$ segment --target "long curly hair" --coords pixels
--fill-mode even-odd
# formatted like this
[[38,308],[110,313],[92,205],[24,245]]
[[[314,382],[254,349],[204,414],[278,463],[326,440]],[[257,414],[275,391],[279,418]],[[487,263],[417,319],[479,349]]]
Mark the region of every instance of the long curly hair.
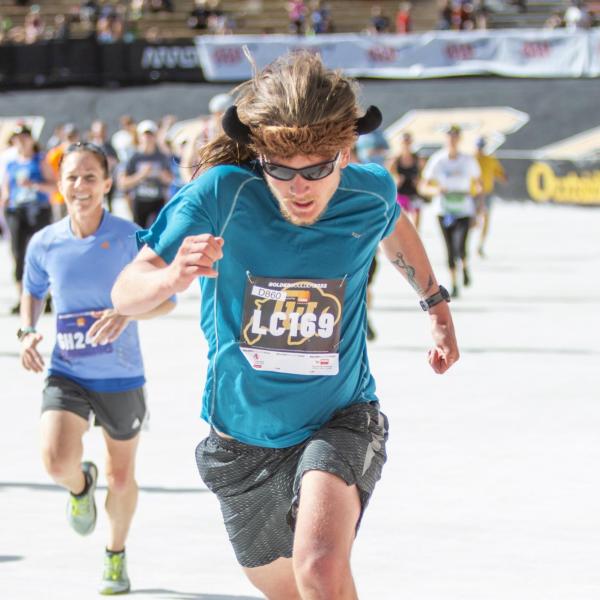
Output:
[[236,142],[223,133],[200,149],[198,157],[198,173],[218,164],[241,164],[262,155],[289,158],[299,154],[332,156],[341,149],[352,146],[356,138],[356,121],[360,108],[358,102],[358,84],[337,71],[327,69],[318,55],[305,51],[301,51],[282,56],[261,71],[255,72],[253,77],[233,90],[239,118],[251,130],[251,143],[247,145]]

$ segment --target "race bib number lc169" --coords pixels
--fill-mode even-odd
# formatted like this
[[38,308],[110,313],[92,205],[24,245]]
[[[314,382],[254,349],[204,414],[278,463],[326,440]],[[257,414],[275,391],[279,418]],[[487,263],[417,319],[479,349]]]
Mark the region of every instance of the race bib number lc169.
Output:
[[253,368],[257,370],[309,375],[336,375],[339,370],[339,346],[345,280],[264,278],[252,276],[246,286],[240,342],[240,349]]
[[114,352],[112,344],[98,345],[91,342],[89,338],[89,329],[96,319],[93,315],[93,311],[86,311],[86,312],[67,314],[59,314],[57,318],[57,344],[61,354],[65,358],[69,359]]

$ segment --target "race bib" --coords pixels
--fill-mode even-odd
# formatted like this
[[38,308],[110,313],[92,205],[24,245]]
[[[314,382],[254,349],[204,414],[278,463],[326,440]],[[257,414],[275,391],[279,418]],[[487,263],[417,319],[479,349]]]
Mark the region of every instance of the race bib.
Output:
[[246,285],[240,341],[240,349],[254,370],[306,375],[336,375],[339,371],[339,347],[345,280],[319,279],[307,280],[257,277],[253,276]]
[[86,311],[81,313],[59,314],[57,318],[57,344],[61,355],[67,359],[77,358],[113,352],[113,347],[112,343],[101,345],[94,344],[90,341],[88,333],[91,326],[96,320],[92,311]]
[[162,193],[162,189],[159,184],[151,182],[147,182],[139,185],[136,190],[136,195],[140,197],[151,199],[156,199],[160,198]]
[[442,196],[442,208],[443,212],[453,214],[460,214],[467,213],[469,208],[469,199],[467,194],[461,193],[447,193]]

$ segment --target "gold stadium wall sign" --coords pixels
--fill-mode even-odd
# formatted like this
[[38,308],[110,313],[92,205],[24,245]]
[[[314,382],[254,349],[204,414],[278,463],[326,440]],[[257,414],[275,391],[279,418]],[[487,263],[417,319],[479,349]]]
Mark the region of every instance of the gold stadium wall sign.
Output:
[[526,189],[530,198],[537,202],[552,202],[569,204],[600,205],[600,162],[594,169],[578,171],[574,165],[564,174],[560,174],[560,170],[550,162],[542,162],[536,161],[528,168],[526,176]]
[[474,154],[477,139],[483,136],[486,140],[486,152],[495,154],[502,163],[508,176],[508,182],[498,187],[496,192],[504,198],[519,200],[532,200],[539,203],[549,202],[585,206],[600,206],[600,127],[596,126],[546,145],[528,149],[505,149],[510,136],[530,124],[530,116],[526,113],[508,106],[483,106],[479,107],[416,109],[407,112],[385,129],[385,134],[392,153],[398,152],[403,133],[410,132],[414,140],[413,149],[425,158],[445,145],[447,128],[451,125],[459,125],[462,131],[459,149],[468,154]]

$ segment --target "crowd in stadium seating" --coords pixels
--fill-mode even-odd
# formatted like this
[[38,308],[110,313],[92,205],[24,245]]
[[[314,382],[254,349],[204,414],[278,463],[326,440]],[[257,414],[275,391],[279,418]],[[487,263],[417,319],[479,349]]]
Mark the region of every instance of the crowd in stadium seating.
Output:
[[[151,39],[161,38],[161,30],[157,27],[151,27],[140,33],[139,24],[145,16],[163,13],[171,13],[174,9],[173,0],[82,0],[80,4],[73,4],[67,13],[55,15],[50,21],[44,14],[43,4],[31,3],[27,0],[15,0],[15,3],[29,8],[22,25],[15,25],[10,17],[2,17],[0,6],[0,43],[5,42],[30,44],[45,40],[56,39],[64,40],[72,36],[74,29],[80,37],[94,35],[100,43],[109,43],[119,41],[132,41],[142,36]],[[216,34],[231,33],[235,25],[232,19],[220,7],[220,0],[194,0],[190,9],[187,24],[191,32],[195,30]]]
[[[159,24],[140,29],[139,22],[149,15],[174,12],[174,0],[81,0],[80,4],[74,3],[66,14],[55,15],[50,19],[44,16],[43,5],[24,0],[13,0],[14,4],[30,7],[22,24],[15,25],[9,17],[2,17],[0,6],[0,42],[31,44],[43,40],[55,39],[64,40],[70,38],[75,30],[77,35],[89,36],[94,35],[99,43],[128,42],[142,37],[151,41],[159,41],[165,33]],[[290,33],[301,35],[315,35],[335,32],[335,16],[327,0],[287,0],[287,9]],[[486,0],[439,0],[436,28],[442,30],[460,30],[487,29],[490,10]],[[219,0],[190,0],[190,9],[187,15],[187,26],[190,33],[227,34],[237,30],[234,16],[221,8]],[[412,31],[412,4],[407,1],[401,1],[395,15],[388,15],[379,4],[372,4],[370,18],[363,31],[372,34],[393,33],[404,34]],[[587,9],[584,0],[570,0],[570,5],[565,9],[556,10],[549,14],[544,24],[548,28],[565,27],[570,30],[587,28],[596,25],[595,15]],[[515,5],[520,13],[527,12],[526,0],[503,0],[507,3]],[[273,33],[266,28],[264,33]]]

